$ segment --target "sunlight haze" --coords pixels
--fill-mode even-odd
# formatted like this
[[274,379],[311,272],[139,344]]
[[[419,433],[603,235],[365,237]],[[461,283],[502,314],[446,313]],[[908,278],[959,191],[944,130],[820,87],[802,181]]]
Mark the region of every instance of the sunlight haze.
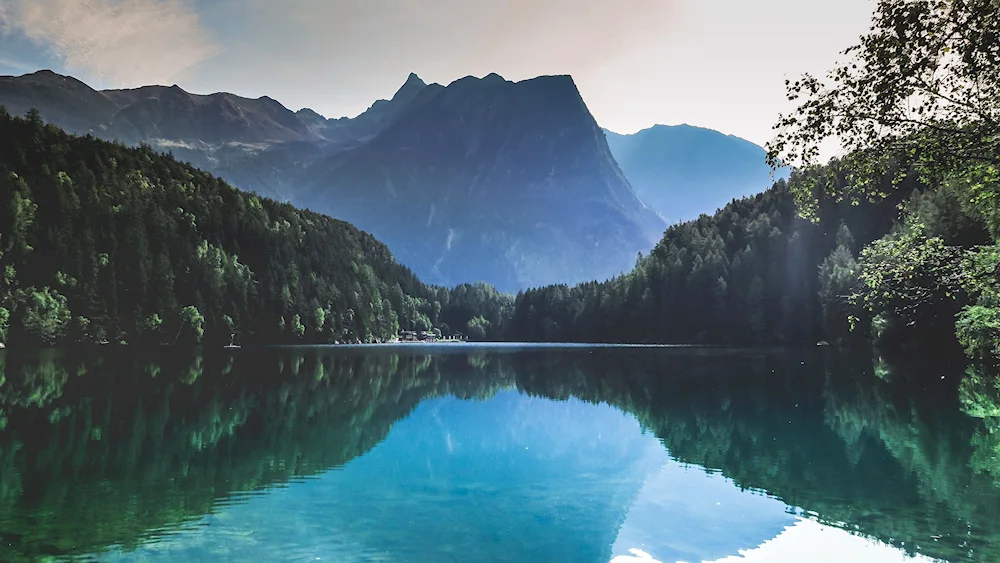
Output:
[[259,0],[92,0],[13,0],[0,8],[0,74],[22,74],[42,67],[73,75],[98,87],[132,87],[152,83],[177,84],[194,93],[228,91],[250,97],[269,95],[294,110],[307,106],[329,117],[356,116],[377,99],[390,97],[412,71],[427,81],[445,84],[462,77],[496,72],[513,81],[546,74],[572,74],[598,123],[614,131],[628,134],[655,124],[690,124],[712,128],[762,144],[768,142],[777,113],[786,110],[783,79],[805,71],[824,72],[836,59],[835,55],[866,30],[874,4],[869,0],[830,2],[695,0],[635,0],[618,4],[595,0],[520,0],[504,3],[483,0],[430,2],[379,0],[368,2],[293,0],[278,3]]

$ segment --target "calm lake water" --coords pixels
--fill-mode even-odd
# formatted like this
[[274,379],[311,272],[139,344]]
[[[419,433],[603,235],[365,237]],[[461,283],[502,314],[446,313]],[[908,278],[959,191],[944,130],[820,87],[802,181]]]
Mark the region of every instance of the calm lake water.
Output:
[[922,360],[897,365],[866,353],[827,350],[769,350],[424,346],[405,347],[303,348],[130,356],[120,352],[47,352],[26,357],[0,355],[0,561],[217,561],[440,562],[459,561],[664,563],[814,561],[1000,561],[1000,385],[959,364]]

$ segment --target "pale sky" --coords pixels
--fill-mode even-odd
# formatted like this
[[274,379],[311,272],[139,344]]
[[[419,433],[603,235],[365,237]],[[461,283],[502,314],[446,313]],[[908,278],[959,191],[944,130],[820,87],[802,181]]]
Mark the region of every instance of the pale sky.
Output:
[[0,74],[24,74],[44,67],[75,76],[98,88],[176,83],[194,93],[226,91],[250,97],[268,95],[294,110],[307,106],[329,117],[356,116],[377,99],[390,97],[412,71],[428,82],[447,83],[467,75],[482,76],[494,71],[513,81],[545,74],[571,74],[600,125],[627,134],[655,124],[690,124],[712,128],[762,144],[770,140],[777,113],[790,109],[784,95],[784,80],[805,72],[824,73],[868,27],[875,0],[444,0],[421,2],[414,0],[0,0]]

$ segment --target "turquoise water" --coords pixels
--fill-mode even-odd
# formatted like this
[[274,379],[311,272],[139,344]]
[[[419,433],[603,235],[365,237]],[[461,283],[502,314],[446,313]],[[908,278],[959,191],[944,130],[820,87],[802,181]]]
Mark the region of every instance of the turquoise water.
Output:
[[778,350],[417,346],[409,347],[309,348],[150,356],[56,352],[25,358],[4,355],[0,426],[0,561],[541,561],[659,562],[1000,560],[1000,447],[998,386],[959,365],[921,361],[899,366],[865,354]]

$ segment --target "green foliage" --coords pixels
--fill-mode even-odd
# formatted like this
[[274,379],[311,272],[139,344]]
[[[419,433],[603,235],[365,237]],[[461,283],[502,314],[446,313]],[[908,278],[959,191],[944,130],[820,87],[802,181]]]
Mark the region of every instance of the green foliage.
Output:
[[[848,322],[856,276],[860,268],[853,257],[854,248],[888,232],[897,214],[896,206],[908,192],[905,188],[883,202],[856,206],[823,198],[818,210],[821,220],[813,224],[797,216],[792,187],[806,181],[803,174],[794,174],[791,183],[781,181],[765,193],[730,203],[714,215],[669,227],[660,243],[630,272],[605,282],[585,283],[575,287],[553,286],[521,292],[516,299],[513,316],[504,333],[507,340],[548,341],[657,343],[815,343],[820,340],[853,337]],[[839,183],[845,180],[834,173],[826,180]]]
[[956,337],[970,355],[981,358],[994,355],[1000,302],[991,297],[1000,285],[1000,268],[983,268],[983,249],[1000,240],[1000,88],[1000,19],[996,0],[878,0],[872,30],[843,53],[850,58],[820,79],[809,75],[786,83],[789,100],[798,102],[797,110],[778,119],[778,136],[768,145],[768,160],[774,166],[790,164],[809,171],[817,170],[820,144],[836,138],[847,154],[832,165],[848,173],[848,183],[822,183],[823,173],[813,173],[794,190],[800,213],[811,218],[817,217],[821,196],[855,202],[883,198],[916,175],[926,188],[907,201],[899,228],[860,253],[861,289],[856,299],[872,316],[874,333],[889,337],[904,332],[946,333],[957,314]]
[[968,465],[975,473],[991,477],[996,486],[1000,487],[1000,380],[994,371],[985,369],[982,365],[973,365],[968,368],[966,375],[960,383],[959,393],[962,409],[967,415],[982,420],[982,425],[977,430],[971,441],[973,453]]
[[976,204],[974,173],[955,173],[935,188],[918,191],[905,203],[899,223],[893,231],[863,250],[860,259],[862,282],[855,301],[881,323],[875,333],[903,343],[922,338],[950,338],[949,333],[957,335],[960,343],[971,356],[982,357],[989,355],[992,311],[1000,302],[997,297],[1000,289],[1000,248],[993,244],[985,208]]
[[203,340],[205,331],[204,326],[205,319],[196,307],[192,306],[186,306],[180,312],[181,330],[185,331],[195,343],[199,343]]
[[[824,80],[810,75],[786,83],[789,100],[799,104],[795,111],[778,119],[778,135],[768,146],[771,165],[786,164],[809,170],[819,163],[819,146],[829,139],[837,139],[847,154],[842,163],[851,171],[852,182],[835,192],[855,201],[885,196],[883,181],[887,174],[897,181],[913,169],[934,185],[948,174],[972,165],[992,164],[1000,151],[1000,22],[996,0],[878,0],[872,30],[844,52],[849,59],[829,72]],[[803,214],[812,215],[817,201],[806,186],[796,192]]]
[[[236,332],[244,343],[382,341],[394,338],[400,329],[428,330],[442,323],[464,327],[471,318],[482,315],[496,333],[508,317],[514,298],[485,285],[463,286],[452,290],[424,285],[378,241],[344,222],[234,189],[215,178],[146,147],[134,149],[93,139],[70,136],[41,122],[36,111],[33,119],[21,119],[0,112],[0,260],[4,275],[0,304],[11,312],[10,339],[24,336],[49,343],[64,341],[197,342],[228,344]],[[34,297],[32,288],[58,288]]]
[[471,340],[478,341],[484,341],[490,329],[490,322],[481,316],[469,320],[466,328],[467,334]]
[[961,179],[967,185],[969,193],[969,204],[979,214],[989,230],[994,240],[1000,240],[1000,169],[994,164],[983,164],[969,167]]
[[30,190],[24,180],[15,173],[11,172],[5,176],[0,176],[0,197],[4,197],[4,203],[0,208],[0,223],[6,227],[2,239],[3,244],[2,251],[15,257],[22,256],[32,250],[29,241],[30,230],[34,224],[38,205],[30,199]]
[[889,311],[908,321],[919,318],[925,307],[934,307],[948,300],[956,300],[969,278],[962,264],[965,254],[962,249],[945,245],[940,237],[925,238],[920,231],[919,225],[914,225],[900,233],[880,239],[864,249],[861,255],[861,285],[860,300],[869,311]]
[[158,316],[160,315],[154,313],[154,314],[142,320],[140,327],[143,333],[156,333],[163,326],[163,320]]
[[20,324],[19,328],[24,336],[35,342],[51,344],[64,335],[71,318],[71,314],[67,306],[67,298],[51,288],[45,287],[41,291],[33,290],[28,290],[18,312],[20,317]]
[[10,318],[10,311],[4,307],[0,307],[0,342],[6,342],[8,334]]
[[977,305],[964,307],[959,314],[956,324],[956,330],[958,341],[970,357],[981,359],[1000,359],[1000,308]]
[[[838,241],[842,241],[826,259],[819,265],[819,299],[821,307],[825,334],[829,337],[837,338],[847,336],[850,331],[849,321],[852,315],[850,303],[858,282],[859,266],[847,245],[851,240],[838,234]],[[846,226],[843,231],[849,236]]]
[[314,314],[314,330],[317,332],[322,332],[324,329],[326,321],[326,313],[324,309],[317,307]]
[[515,297],[498,291],[491,285],[482,282],[473,284],[462,284],[445,293],[441,293],[436,301],[430,305],[430,315],[439,310],[437,326],[441,327],[443,333],[449,333],[445,328],[453,327],[457,330],[461,331],[466,329],[469,321],[480,316],[486,321],[487,333],[484,339],[493,340],[502,340],[514,309]]

